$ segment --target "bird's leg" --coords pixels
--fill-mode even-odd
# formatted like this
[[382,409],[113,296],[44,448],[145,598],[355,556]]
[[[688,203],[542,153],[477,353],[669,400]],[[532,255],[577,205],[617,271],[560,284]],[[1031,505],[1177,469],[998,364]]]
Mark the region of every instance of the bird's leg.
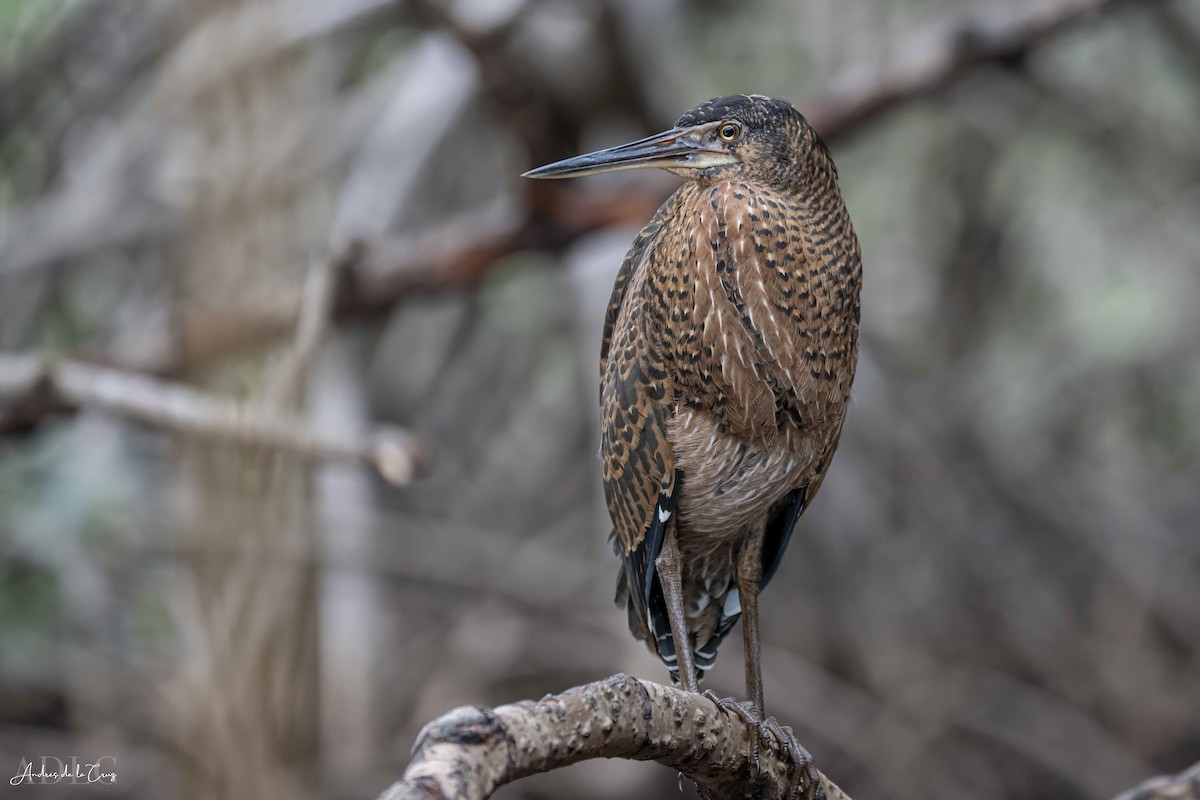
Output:
[[758,597],[762,571],[762,547],[765,530],[760,527],[747,538],[738,555],[736,574],[741,610],[741,620],[744,638],[746,693],[754,713],[761,721],[764,717],[764,704],[761,668],[761,650],[758,620]]
[[[741,608],[741,623],[743,627],[746,693],[750,704],[754,725],[758,733],[757,739],[765,743],[767,727],[765,723],[763,690],[761,670],[761,651],[758,620],[758,598],[762,569],[762,547],[765,530],[760,527],[748,536],[738,554],[736,568],[736,578]],[[755,764],[758,762],[758,741],[756,741],[754,750]]]
[[674,643],[680,680],[685,690],[694,693],[699,691],[690,639],[688,635],[682,595],[682,555],[677,541],[675,524],[670,524],[665,534],[663,543],[655,564],[662,586]]
[[799,743],[791,729],[781,725],[772,717],[766,717],[765,712],[761,664],[761,646],[758,621],[758,599],[762,570],[762,549],[765,530],[761,528],[749,536],[738,555],[736,574],[741,609],[744,640],[746,690],[751,706],[750,719],[739,713],[747,724],[756,728],[758,733],[754,754],[756,765],[758,760],[758,742],[771,747],[770,737],[774,738],[779,748],[790,756],[804,773],[805,798],[823,795],[817,782],[817,774],[811,756]]

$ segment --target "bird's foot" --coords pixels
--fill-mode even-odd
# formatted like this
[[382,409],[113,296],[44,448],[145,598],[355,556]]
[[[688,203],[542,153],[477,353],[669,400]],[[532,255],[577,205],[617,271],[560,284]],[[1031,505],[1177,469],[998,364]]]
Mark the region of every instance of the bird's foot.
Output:
[[[802,796],[811,800],[825,800],[824,792],[820,784],[819,775],[811,756],[805,748],[798,741],[791,727],[782,725],[773,717],[768,717],[759,723],[759,735],[763,743],[788,759],[800,773]],[[774,743],[767,742],[768,736],[774,739]]]
[[701,695],[710,700],[721,710],[726,713],[731,713],[738,717],[745,725],[758,731],[758,735],[753,743],[753,761],[756,773],[760,768],[760,741],[767,743],[759,717],[755,712],[751,703],[747,702],[741,702],[732,697],[726,698],[720,698],[710,690],[705,690]]
[[758,722],[757,717],[749,703],[742,703],[732,697],[720,698],[710,688],[701,692],[701,696],[711,701],[721,710],[727,713],[732,713],[739,717],[747,726],[756,726]]
[[709,689],[701,695],[714,702],[722,711],[735,714],[749,727],[756,731],[753,753],[753,758],[756,772],[760,769],[760,746],[765,748],[789,760],[801,774],[801,789],[804,797],[810,800],[825,800],[824,792],[820,785],[818,772],[811,756],[799,742],[791,728],[780,724],[774,717],[760,718],[750,703],[742,703],[733,698],[719,698]]

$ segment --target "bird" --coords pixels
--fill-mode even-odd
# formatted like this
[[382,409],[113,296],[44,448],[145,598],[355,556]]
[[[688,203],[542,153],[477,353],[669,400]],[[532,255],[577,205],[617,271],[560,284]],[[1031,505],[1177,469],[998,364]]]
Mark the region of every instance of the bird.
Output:
[[820,491],[842,432],[857,362],[860,320],[861,250],[843,197],[831,152],[808,120],[787,100],[751,94],[713,98],[685,112],[668,131],[529,170],[529,178],[567,178],[640,168],[661,168],[685,179],[634,240],[618,272],[605,317],[600,356],[603,482],[620,568],[616,601],[628,611],[630,631],[668,666],[672,678],[692,693],[738,619],[742,620],[748,708],[734,704],[763,735],[780,727],[764,714],[758,596],[775,575],[798,519]]

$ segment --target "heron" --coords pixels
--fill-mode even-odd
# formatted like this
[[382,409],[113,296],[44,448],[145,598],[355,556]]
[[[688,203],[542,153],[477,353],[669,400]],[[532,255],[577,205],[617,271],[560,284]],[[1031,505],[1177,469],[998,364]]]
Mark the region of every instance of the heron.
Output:
[[666,132],[546,165],[525,173],[529,178],[566,178],[640,168],[664,169],[685,179],[634,240],[618,272],[605,318],[600,357],[603,483],[617,553],[621,560],[616,601],[628,611],[629,629],[659,657],[684,689],[693,693],[738,619],[742,621],[748,706],[724,700],[756,726],[764,743],[768,731],[803,754],[790,731],[764,715],[758,597],[776,573],[800,515],[815,500],[841,436],[857,361],[860,315],[861,253],[829,149],[805,117],[786,100],[751,94],[713,98],[684,113]]

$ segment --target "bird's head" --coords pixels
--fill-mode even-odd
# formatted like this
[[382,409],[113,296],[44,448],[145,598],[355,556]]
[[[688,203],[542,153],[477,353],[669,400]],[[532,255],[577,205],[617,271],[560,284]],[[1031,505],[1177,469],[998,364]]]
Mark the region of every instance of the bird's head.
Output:
[[802,115],[788,101],[757,95],[732,95],[706,101],[682,115],[672,129],[635,141],[556,162],[524,173],[525,178],[562,178],[649,167],[665,169],[690,180],[709,182],[739,176],[775,185],[792,185],[803,171],[813,152],[828,153],[823,143]]

